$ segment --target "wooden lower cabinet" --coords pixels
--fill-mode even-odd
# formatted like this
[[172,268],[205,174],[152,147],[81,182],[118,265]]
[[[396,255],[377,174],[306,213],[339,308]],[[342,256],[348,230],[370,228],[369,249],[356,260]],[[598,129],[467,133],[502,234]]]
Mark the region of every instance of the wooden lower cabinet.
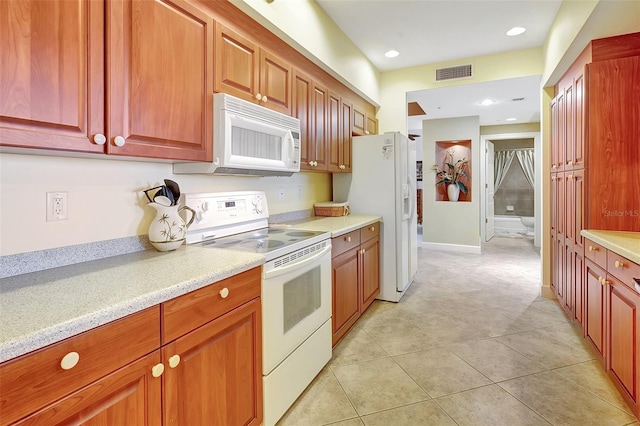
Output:
[[380,242],[379,231],[380,223],[376,223],[332,239],[332,328],[333,335],[332,342],[334,346],[339,342],[376,298],[380,290]]
[[260,425],[262,420],[262,374],[261,321],[260,298],[251,301],[208,323],[162,348],[162,357],[167,367],[163,376],[163,389],[164,425]]
[[589,260],[585,260],[585,306],[586,314],[584,318],[584,330],[586,338],[601,356],[603,355],[604,345],[604,315],[605,289],[602,281],[606,276],[606,272]]
[[70,424],[93,425],[99,426],[104,425],[161,425],[161,378],[153,375],[153,366],[160,365],[160,350],[155,352],[124,367],[31,415],[13,424],[20,425],[55,425]]
[[610,276],[607,287],[607,316],[606,320],[607,326],[606,367],[614,382],[620,390],[623,397],[634,410],[635,414],[639,415],[638,401],[640,389],[640,342],[638,335],[640,328],[640,295],[616,279]]
[[640,278],[640,265],[629,260],[591,241],[585,239],[585,266],[584,273],[586,285],[585,310],[585,332],[587,339],[601,355],[605,370],[636,417],[640,417],[640,287],[635,280]]
[[[261,274],[260,267],[245,272],[33,352],[0,364],[0,425],[51,425],[55,424],[96,425],[258,425],[262,423],[262,351],[260,294]],[[186,329],[178,324],[189,324]]]

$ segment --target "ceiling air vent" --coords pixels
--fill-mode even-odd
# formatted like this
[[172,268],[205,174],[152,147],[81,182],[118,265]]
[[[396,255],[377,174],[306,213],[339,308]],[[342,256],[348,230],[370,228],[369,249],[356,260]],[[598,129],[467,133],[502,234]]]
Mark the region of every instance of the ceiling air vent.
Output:
[[455,79],[468,78],[473,76],[472,67],[471,63],[466,65],[437,69],[436,70],[436,81],[440,81],[449,80]]
[[514,102],[524,101],[526,99],[523,97],[519,97],[517,98],[512,98],[511,101]]

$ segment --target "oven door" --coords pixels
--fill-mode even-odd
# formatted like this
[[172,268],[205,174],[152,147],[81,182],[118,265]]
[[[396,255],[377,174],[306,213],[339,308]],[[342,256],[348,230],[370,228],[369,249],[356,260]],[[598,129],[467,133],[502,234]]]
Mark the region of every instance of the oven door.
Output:
[[325,323],[331,316],[331,242],[327,240],[314,245],[318,249],[309,254],[298,257],[300,252],[309,251],[309,247],[274,260],[263,265],[262,290],[263,374],[267,375],[302,343]]

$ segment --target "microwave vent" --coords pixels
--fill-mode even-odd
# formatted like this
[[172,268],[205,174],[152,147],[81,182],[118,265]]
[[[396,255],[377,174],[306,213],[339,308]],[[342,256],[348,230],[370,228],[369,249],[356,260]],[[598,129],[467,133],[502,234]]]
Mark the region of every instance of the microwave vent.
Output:
[[442,81],[458,79],[469,78],[473,76],[472,64],[467,64],[465,65],[436,69],[435,81]]
[[223,103],[222,109],[232,113],[236,113],[242,116],[248,116],[262,121],[268,123],[289,129],[293,129],[300,130],[299,119],[298,119],[250,102],[234,97],[221,94],[218,97],[222,99]]

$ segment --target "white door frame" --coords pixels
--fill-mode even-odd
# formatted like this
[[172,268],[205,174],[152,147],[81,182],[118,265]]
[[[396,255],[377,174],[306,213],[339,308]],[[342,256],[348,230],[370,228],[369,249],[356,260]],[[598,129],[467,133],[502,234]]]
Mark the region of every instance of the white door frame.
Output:
[[[481,135],[480,142],[480,164],[484,165],[486,163],[486,141],[512,139],[525,139],[530,138],[534,139],[535,184],[534,193],[534,205],[535,227],[534,246],[541,247],[542,200],[542,150],[540,132],[523,132],[521,133],[509,133],[503,134]],[[485,241],[485,234],[486,206],[487,202],[484,187],[481,192],[481,227],[481,241]],[[480,181],[484,184],[486,177],[486,171],[484,166],[481,169]]]

